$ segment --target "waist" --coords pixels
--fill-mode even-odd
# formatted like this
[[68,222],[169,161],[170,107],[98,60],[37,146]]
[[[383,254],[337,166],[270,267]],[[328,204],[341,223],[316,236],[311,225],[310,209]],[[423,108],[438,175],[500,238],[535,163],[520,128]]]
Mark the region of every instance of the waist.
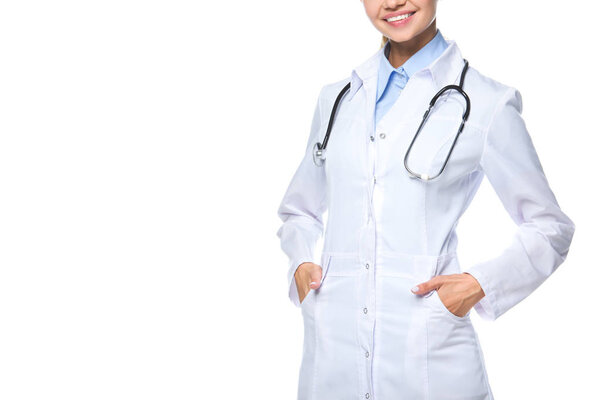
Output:
[[437,255],[426,255],[402,253],[380,252],[376,253],[374,261],[370,263],[361,259],[359,253],[345,252],[323,251],[322,261],[324,269],[327,269],[326,274],[334,276],[344,276],[357,275],[364,272],[367,268],[374,268],[375,275],[384,276],[405,277],[411,279],[427,280],[437,275],[444,275],[458,273],[462,273],[456,251],[446,253]]

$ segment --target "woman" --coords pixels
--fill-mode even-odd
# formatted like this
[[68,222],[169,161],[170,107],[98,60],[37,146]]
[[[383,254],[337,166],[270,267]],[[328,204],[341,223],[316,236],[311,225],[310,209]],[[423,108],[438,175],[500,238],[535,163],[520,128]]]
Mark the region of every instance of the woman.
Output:
[[[382,400],[455,399],[466,400],[493,399],[478,338],[469,316],[473,307],[483,319],[494,320],[529,295],[565,260],[576,225],[562,212],[548,183],[521,114],[522,102],[520,91],[485,76],[465,62],[455,41],[444,39],[436,25],[436,0],[363,0],[366,14],[383,36],[383,46],[344,79],[324,86],[319,94],[306,151],[277,211],[283,223],[277,233],[289,261],[288,283],[290,300],[302,309],[304,324],[304,344],[298,392],[298,399],[322,400],[373,399]],[[486,175],[518,229],[511,244],[497,256],[462,270],[456,255],[456,225]],[[404,162],[405,156],[432,98],[445,86],[462,84],[470,102],[456,89],[441,93]],[[342,92],[323,157],[313,152],[324,140],[334,104]],[[313,257],[316,243],[323,231],[323,213],[329,212],[320,262]],[[467,114],[463,130],[451,150],[463,117]],[[431,180],[442,167],[450,150],[450,156],[441,175]]]

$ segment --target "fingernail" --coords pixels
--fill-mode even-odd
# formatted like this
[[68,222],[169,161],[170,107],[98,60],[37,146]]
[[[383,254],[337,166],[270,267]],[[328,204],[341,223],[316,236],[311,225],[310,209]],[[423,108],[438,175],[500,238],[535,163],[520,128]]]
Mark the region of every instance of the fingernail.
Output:
[[310,281],[310,286],[314,286],[318,283],[316,281],[312,281],[311,283]]
[[412,288],[411,291],[414,292],[418,292],[419,288],[420,287],[416,286]]

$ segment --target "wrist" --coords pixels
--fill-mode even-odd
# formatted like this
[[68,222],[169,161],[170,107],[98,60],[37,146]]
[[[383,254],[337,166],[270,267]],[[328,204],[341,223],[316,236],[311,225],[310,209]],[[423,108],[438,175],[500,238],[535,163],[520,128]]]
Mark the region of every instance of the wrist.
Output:
[[478,302],[485,297],[485,294],[481,286],[476,278],[467,272],[463,272],[463,274],[468,275],[471,279],[470,278],[471,284],[471,288],[469,297],[475,299],[477,303]]

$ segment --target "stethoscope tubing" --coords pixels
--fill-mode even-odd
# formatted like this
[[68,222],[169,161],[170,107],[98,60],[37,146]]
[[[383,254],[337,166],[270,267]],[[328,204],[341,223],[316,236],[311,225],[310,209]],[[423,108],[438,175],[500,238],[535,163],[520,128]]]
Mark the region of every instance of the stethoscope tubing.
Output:
[[[451,154],[469,116],[470,112],[470,100],[463,88],[464,80],[468,67],[468,61],[464,59],[464,66],[462,71],[459,85],[448,85],[439,90],[431,100],[428,108],[424,114],[421,122],[408,148],[404,158],[404,164],[405,168],[412,178],[417,178],[426,181],[432,180],[440,176],[444,170],[449,160]],[[425,174],[420,174],[413,171],[409,168],[407,161],[412,147],[417,137],[428,119],[432,109],[441,95],[450,90],[456,90],[464,98],[466,105],[465,111],[462,116],[462,120],[449,151],[439,172],[431,177]],[[336,113],[341,100],[350,88],[351,84],[349,81],[338,94],[332,108],[325,136],[322,143],[316,142],[313,148],[313,161],[318,166],[322,166],[325,159],[324,155],[329,139]]]

